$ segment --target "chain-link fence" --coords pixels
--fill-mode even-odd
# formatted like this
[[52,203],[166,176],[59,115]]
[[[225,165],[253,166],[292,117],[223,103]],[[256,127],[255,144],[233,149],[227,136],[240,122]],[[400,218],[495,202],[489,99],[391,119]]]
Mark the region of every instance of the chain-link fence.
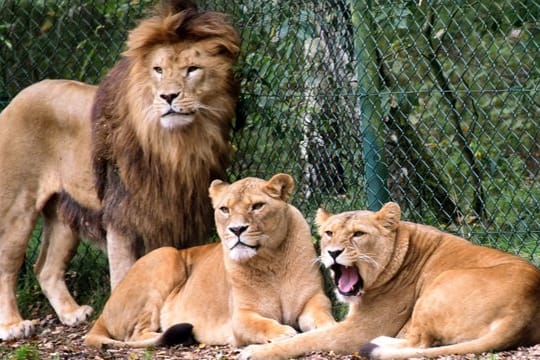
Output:
[[[233,137],[237,154],[229,173],[232,180],[245,176],[268,177],[277,172],[289,172],[298,182],[293,202],[310,218],[319,205],[334,211],[376,207],[390,199],[400,202],[407,220],[432,224],[484,244],[517,253],[540,265],[540,94],[540,0],[414,0],[332,0],[326,1],[200,0],[200,8],[228,12],[241,33],[244,45],[238,73],[243,82],[240,108],[246,123]],[[0,0],[0,99],[2,108],[22,88],[43,78],[71,78],[96,84],[117,59],[127,33],[153,1]]]

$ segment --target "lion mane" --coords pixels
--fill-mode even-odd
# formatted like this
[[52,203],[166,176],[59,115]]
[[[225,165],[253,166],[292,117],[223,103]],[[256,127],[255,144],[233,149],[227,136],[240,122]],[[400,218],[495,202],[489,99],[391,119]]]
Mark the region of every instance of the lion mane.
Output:
[[[128,48],[123,57],[99,86],[92,112],[92,121],[94,145],[92,154],[94,171],[96,175],[98,197],[104,202],[103,219],[105,226],[110,225],[120,232],[142,240],[135,244],[138,257],[155,248],[165,245],[181,247],[203,242],[207,238],[212,222],[212,214],[207,188],[212,179],[225,177],[225,170],[229,161],[230,147],[228,138],[230,121],[234,115],[237,93],[237,87],[230,68],[239,50],[239,40],[236,31],[227,23],[224,14],[212,12],[200,13],[191,8],[165,17],[155,16],[143,22],[129,34]],[[148,76],[146,55],[155,47],[182,42],[195,42],[211,39],[209,52],[220,58],[222,69],[211,69],[219,81],[212,94],[205,99],[206,108],[201,111],[190,126],[173,131],[156,126],[156,115],[148,109],[152,107],[153,89],[146,84]]]

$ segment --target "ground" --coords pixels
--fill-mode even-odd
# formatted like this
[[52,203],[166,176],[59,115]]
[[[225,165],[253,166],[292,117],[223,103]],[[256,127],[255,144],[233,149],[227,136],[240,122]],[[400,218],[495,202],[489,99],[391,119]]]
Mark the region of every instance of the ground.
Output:
[[[189,347],[178,347],[146,349],[111,348],[103,350],[91,349],[83,345],[83,337],[89,329],[89,324],[73,327],[63,326],[54,316],[50,315],[39,322],[38,335],[31,338],[17,341],[0,342],[0,359],[13,360],[25,359],[29,360],[40,359],[62,359],[77,360],[96,359],[100,360],[111,359],[143,360],[150,359],[235,359],[238,351],[228,346],[209,346],[201,345]],[[444,357],[438,358],[442,360],[461,360],[466,359],[470,360],[533,359],[540,359],[540,344],[530,348],[524,348],[512,351],[490,354]],[[357,360],[362,358],[354,355],[342,356],[330,353],[313,353],[300,358],[306,360]]]

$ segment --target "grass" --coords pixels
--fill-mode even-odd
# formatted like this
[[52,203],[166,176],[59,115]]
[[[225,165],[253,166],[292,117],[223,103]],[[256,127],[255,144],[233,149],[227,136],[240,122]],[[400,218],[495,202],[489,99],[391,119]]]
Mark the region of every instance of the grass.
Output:
[[12,351],[4,348],[0,347],[0,355],[2,359],[11,360],[40,360],[39,351],[36,345],[30,344],[26,344],[28,345],[23,345]]

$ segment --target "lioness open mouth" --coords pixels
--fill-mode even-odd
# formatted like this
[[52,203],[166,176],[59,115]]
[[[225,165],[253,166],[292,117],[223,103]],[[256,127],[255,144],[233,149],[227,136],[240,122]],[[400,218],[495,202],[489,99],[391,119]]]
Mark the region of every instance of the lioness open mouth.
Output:
[[330,268],[334,274],[334,281],[340,294],[347,296],[355,296],[360,295],[363,287],[363,280],[355,266],[346,266],[338,264],[333,264]]

